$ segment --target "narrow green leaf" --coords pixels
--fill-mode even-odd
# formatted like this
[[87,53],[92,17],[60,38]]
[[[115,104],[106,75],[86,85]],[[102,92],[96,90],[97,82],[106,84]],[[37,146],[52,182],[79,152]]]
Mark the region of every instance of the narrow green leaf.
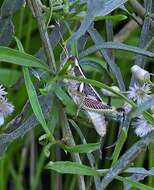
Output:
[[127,0],[98,0],[96,1],[87,1],[88,7],[87,6],[87,11],[86,15],[79,28],[73,35],[72,38],[72,42],[74,39],[74,41],[76,40],[86,32],[91,24],[95,18],[95,17],[100,16],[105,16],[107,15],[114,10],[124,4]]
[[9,48],[0,46],[0,61],[2,61],[15,64],[22,66],[31,67],[41,68],[44,69],[49,70],[48,66],[43,62],[37,58],[29,54],[22,52],[18,50],[16,50]]
[[121,131],[121,133],[115,148],[113,154],[113,158],[112,165],[117,161],[122,148],[127,138],[127,133],[124,127]]
[[71,64],[74,64],[74,58],[72,57],[70,57],[64,65],[62,69],[59,71],[59,75],[64,75],[67,71],[69,66],[71,66]]
[[62,88],[58,87],[55,89],[55,92],[57,96],[62,102],[65,106],[69,108],[71,112],[73,112],[77,109],[75,109],[75,105],[71,99]]
[[118,14],[120,15],[115,15],[111,16],[113,15],[103,16],[96,16],[94,20],[97,21],[101,20],[110,19],[114,21],[122,21],[128,18],[127,17],[126,15]]
[[136,189],[145,190],[154,190],[154,188],[151,187],[138,182],[127,177],[116,176],[116,180],[117,178],[118,180],[129,184],[132,185],[132,186],[138,188]]
[[[44,117],[41,106],[39,102],[35,88],[31,80],[28,68],[24,67],[23,66],[23,71],[25,83],[29,99],[31,106],[36,117],[39,122],[42,126],[47,135],[53,138],[50,132],[46,123],[45,117]],[[20,52],[24,52],[24,50],[22,44],[18,38],[16,36],[15,39],[18,46]]]
[[[75,162],[65,161],[61,161],[53,162],[51,161],[47,164],[46,169],[50,169],[63,174],[72,174],[76,175],[93,176],[102,176],[107,172],[99,172],[94,169],[89,167],[85,165],[80,164]],[[120,181],[131,184],[134,187],[136,187],[142,190],[154,190],[154,188],[150,187],[135,181],[126,177],[125,178],[120,176],[116,176],[115,178]]]
[[54,162],[50,161],[46,167],[48,169],[50,169],[56,171],[60,173],[71,174],[79,175],[94,176],[98,176],[101,174],[95,170],[85,165],[80,164],[75,162],[65,161],[60,161]]
[[[127,17],[126,15],[118,14],[120,15],[115,15],[111,16],[113,15],[105,16],[98,16],[94,17],[94,21],[98,21],[108,19],[110,19],[114,21],[122,21],[128,18]],[[76,15],[73,17],[72,18],[72,19],[79,20],[81,20],[79,21],[83,20],[86,13],[84,15],[82,12],[82,15]]]
[[99,149],[100,147],[100,143],[91,143],[87,144],[83,144],[74,146],[68,146],[63,144],[59,145],[65,150],[69,152],[80,153],[90,153],[94,151]]
[[42,110],[38,100],[37,94],[33,84],[30,77],[29,73],[28,68],[23,68],[24,77],[27,91],[30,102],[34,113],[37,118],[37,119],[40,123],[48,135],[50,132],[47,126]]
[[154,53],[140,48],[133,46],[125,44],[118,42],[104,42],[104,43],[97,45],[95,45],[89,48],[82,52],[79,56],[81,58],[96,52],[99,50],[104,49],[116,49],[120,50],[129,51],[135,53],[136,53],[147,56],[152,58],[154,57]]

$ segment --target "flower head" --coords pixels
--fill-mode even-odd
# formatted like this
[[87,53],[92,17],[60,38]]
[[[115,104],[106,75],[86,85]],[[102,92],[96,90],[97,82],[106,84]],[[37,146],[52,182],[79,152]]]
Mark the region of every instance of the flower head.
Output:
[[134,87],[130,87],[130,90],[128,92],[128,96],[129,98],[135,100],[133,101],[137,101],[137,104],[140,104],[147,100],[149,97],[150,99],[150,95],[149,95],[151,92],[151,86],[149,84],[145,84],[141,86],[140,86],[136,84],[134,84]]
[[6,98],[2,98],[4,99],[0,99],[0,114],[4,115],[2,116],[7,116],[11,114],[13,112],[14,108],[14,107],[11,103],[10,104]]
[[14,106],[9,102],[8,101],[6,97],[4,96],[8,93],[6,92],[5,91],[5,90],[1,84],[0,87],[0,127],[4,122],[5,117],[11,114],[14,110]]
[[133,124],[135,127],[135,132],[137,136],[142,137],[144,136],[153,130],[154,130],[154,127],[147,121],[142,117],[142,116],[138,118]]

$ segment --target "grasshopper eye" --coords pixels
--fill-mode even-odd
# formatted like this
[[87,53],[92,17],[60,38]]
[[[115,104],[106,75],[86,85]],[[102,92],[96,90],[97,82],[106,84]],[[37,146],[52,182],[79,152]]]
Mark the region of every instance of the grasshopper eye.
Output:
[[125,109],[121,107],[117,108],[116,107],[116,111],[118,112],[118,120],[122,120],[120,119],[125,120],[125,115],[126,117],[125,113]]

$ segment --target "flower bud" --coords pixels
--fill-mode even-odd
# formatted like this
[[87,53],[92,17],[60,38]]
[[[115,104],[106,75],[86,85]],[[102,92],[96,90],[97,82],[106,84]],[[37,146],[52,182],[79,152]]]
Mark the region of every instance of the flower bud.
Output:
[[138,81],[144,83],[149,81],[150,79],[150,73],[147,71],[143,69],[137,65],[135,65],[131,67],[131,70],[135,77]]

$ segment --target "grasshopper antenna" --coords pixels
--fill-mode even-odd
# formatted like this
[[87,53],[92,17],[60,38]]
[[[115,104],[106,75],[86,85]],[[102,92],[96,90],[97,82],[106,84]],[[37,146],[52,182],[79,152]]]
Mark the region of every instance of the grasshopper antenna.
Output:
[[66,46],[66,42],[65,42],[62,34],[60,30],[60,25],[59,21],[56,21],[57,25],[58,25],[59,29],[58,31],[62,42],[62,44],[59,42],[60,45],[63,50],[64,54],[65,54],[65,58],[68,59],[69,58],[69,54],[68,50]]

